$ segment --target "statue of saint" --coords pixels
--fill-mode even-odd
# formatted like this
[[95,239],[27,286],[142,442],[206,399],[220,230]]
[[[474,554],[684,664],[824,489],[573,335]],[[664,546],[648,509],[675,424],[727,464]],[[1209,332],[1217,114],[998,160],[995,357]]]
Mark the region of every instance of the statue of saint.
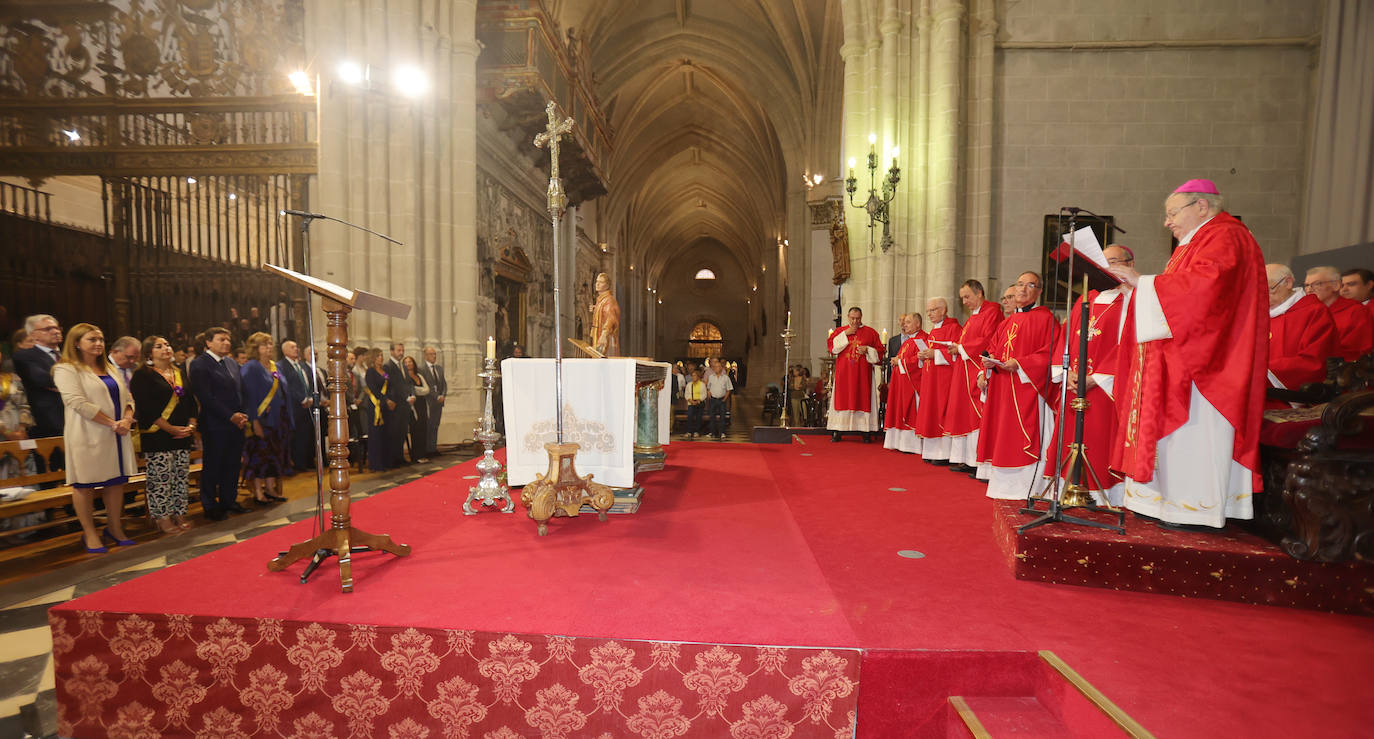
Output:
[[851,274],[849,247],[849,239],[846,224],[837,217],[831,221],[830,238],[832,253],[833,284],[839,285],[848,280]]
[[591,346],[605,356],[619,356],[619,338],[620,308],[612,290],[611,281],[605,272],[598,274],[595,281],[596,300],[591,309]]

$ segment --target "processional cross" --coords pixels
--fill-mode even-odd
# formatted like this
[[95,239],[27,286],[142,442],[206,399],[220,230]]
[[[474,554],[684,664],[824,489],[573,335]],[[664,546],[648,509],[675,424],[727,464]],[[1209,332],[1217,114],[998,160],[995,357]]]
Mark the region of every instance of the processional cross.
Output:
[[546,106],[547,128],[533,138],[533,144],[541,149],[547,144],[550,151],[551,163],[547,208],[553,225],[553,268],[555,320],[555,385],[557,434],[555,442],[544,445],[550,459],[547,472],[525,487],[520,496],[541,536],[547,534],[547,520],[554,516],[576,517],[583,503],[588,503],[597,510],[599,519],[605,521],[607,511],[614,502],[614,493],[604,484],[592,482],[590,473],[585,478],[576,473],[574,461],[579,445],[575,443],[564,443],[561,314],[560,285],[561,219],[566,200],[559,169],[560,137],[572,132],[574,121],[570,118],[558,119],[555,102],[549,101]]

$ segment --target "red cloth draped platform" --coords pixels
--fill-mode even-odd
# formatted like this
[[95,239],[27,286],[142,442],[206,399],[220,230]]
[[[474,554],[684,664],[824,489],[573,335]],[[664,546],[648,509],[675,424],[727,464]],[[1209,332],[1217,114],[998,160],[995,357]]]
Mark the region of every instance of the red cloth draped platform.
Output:
[[[1124,536],[1098,528],[1066,524],[1045,525],[1018,536],[1016,528],[1034,519],[1020,513],[1025,501],[997,501],[993,508],[998,539],[1017,579],[1224,600],[1374,616],[1374,566],[1367,562],[1324,563],[1295,560],[1276,545],[1233,524],[1221,532],[1170,531],[1128,515],[1128,530]],[[1115,524],[1115,514],[1074,509],[1068,515]]]
[[308,520],[64,604],[51,611],[60,733],[65,736],[345,737],[850,737],[907,737],[947,735],[951,694],[1006,708],[1016,696],[1039,696],[1078,735],[1101,735],[1101,728],[1047,682],[1033,652],[1050,649],[1156,736],[1356,735],[1374,720],[1363,686],[1374,676],[1374,621],[1353,616],[1019,581],[1010,575],[997,543],[981,484],[876,445],[811,440],[794,445],[673,444],[665,471],[644,475],[645,501],[634,515],[556,519],[543,539],[523,513],[461,515],[473,465],[463,465],[354,503],[354,523],[413,546],[408,558],[369,553],[354,556],[355,593],[341,594],[332,561],[302,586],[299,566],[272,574],[264,566],[280,549],[311,534]]

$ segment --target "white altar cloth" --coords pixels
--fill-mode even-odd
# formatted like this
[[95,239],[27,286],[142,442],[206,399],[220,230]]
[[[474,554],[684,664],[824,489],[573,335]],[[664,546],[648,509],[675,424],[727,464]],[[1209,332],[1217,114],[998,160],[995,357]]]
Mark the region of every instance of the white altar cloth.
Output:
[[[564,441],[580,444],[575,467],[581,475],[594,474],[594,481],[615,487],[634,486],[634,449],[636,430],[636,364],[669,365],[626,358],[579,358],[563,360]],[[507,358],[501,364],[506,439],[508,484],[513,487],[526,485],[548,469],[548,456],[543,444],[556,441],[556,405],[554,360],[541,358]],[[668,444],[671,421],[671,391],[658,392],[658,444]]]

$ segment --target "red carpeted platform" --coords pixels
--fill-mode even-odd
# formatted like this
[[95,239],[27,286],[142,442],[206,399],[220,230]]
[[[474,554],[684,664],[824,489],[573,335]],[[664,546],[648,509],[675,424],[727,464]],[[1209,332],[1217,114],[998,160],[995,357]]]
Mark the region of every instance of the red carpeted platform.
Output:
[[354,504],[355,523],[415,547],[409,559],[368,553],[355,557],[356,593],[342,594],[328,566],[307,585],[297,584],[299,571],[268,573],[264,564],[286,545],[309,536],[308,521],[65,604],[52,612],[61,732],[76,737],[151,732],[232,736],[848,736],[857,715],[858,736],[943,736],[948,695],[1022,696],[1038,687],[1026,654],[1049,648],[1157,736],[1352,735],[1374,719],[1361,687],[1374,673],[1374,622],[1359,617],[1018,581],[1009,574],[988,517],[993,504],[970,479],[873,445],[814,440],[792,445],[673,444],[666,470],[644,476],[645,500],[635,515],[555,520],[542,539],[523,513],[462,516],[472,466],[454,468]]
[[[1016,578],[1026,580],[1300,608],[1374,616],[1374,566],[1367,562],[1325,563],[1295,560],[1275,545],[1234,525],[1220,532],[1170,531],[1128,515],[1129,530],[1123,535],[1094,527],[1060,524],[1041,526],[1018,536],[1017,528],[1033,518],[1020,514],[1024,501],[996,501],[993,506],[994,528]],[[1114,524],[1117,517],[1109,513],[1073,510],[1073,516]]]

